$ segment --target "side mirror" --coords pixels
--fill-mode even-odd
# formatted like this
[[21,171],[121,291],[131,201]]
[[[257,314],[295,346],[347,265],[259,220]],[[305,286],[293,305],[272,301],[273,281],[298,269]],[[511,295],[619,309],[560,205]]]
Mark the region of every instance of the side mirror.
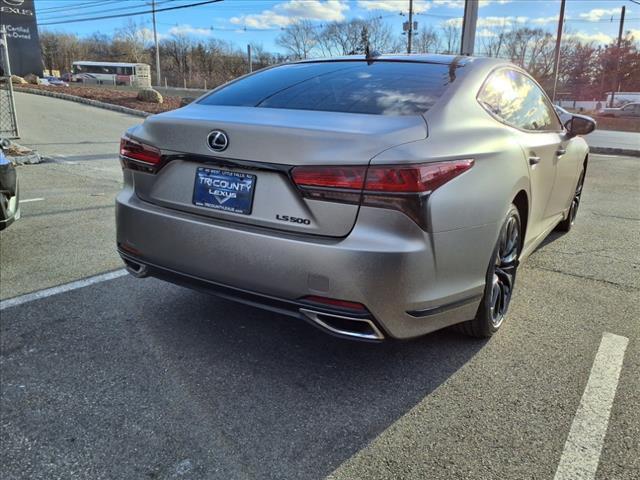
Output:
[[596,122],[593,118],[583,115],[574,114],[570,120],[565,123],[565,127],[567,130],[570,137],[574,137],[580,135],[586,135],[590,133],[596,129]]
[[181,107],[183,107],[193,102],[196,99],[193,97],[181,97],[180,106]]

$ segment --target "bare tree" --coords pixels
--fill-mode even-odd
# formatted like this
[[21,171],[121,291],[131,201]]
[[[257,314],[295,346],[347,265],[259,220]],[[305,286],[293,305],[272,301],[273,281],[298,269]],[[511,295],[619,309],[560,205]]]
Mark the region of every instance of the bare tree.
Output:
[[366,43],[363,39],[363,33],[364,31],[371,51],[384,52],[388,52],[392,50],[394,45],[394,39],[390,28],[378,18],[372,18],[370,19],[353,19],[347,22],[335,22],[331,23],[321,30],[317,35],[318,47],[323,55],[329,56],[359,54],[364,54]]
[[72,63],[77,60],[84,60],[87,55],[88,45],[87,41],[81,42],[76,35],[66,33],[42,31],[40,35],[41,48],[43,56],[43,62],[46,68],[51,71],[55,69],[64,72],[70,71]]
[[490,28],[485,28],[483,31],[479,32],[480,43],[482,48],[482,53],[487,56],[494,57],[501,57],[501,54],[504,54],[503,50],[508,32],[507,22],[503,20],[501,24]]
[[417,35],[415,35],[412,42],[415,53],[434,53],[441,50],[441,41],[439,35],[433,27],[428,26],[419,31]]
[[333,22],[326,26],[317,36],[318,46],[323,55],[330,56],[355,54],[364,52],[364,47],[362,44],[362,32],[365,25],[364,21],[358,19],[354,19],[348,22]]
[[443,37],[443,53],[450,54],[455,54],[459,53],[460,48],[461,32],[461,27],[458,23],[450,22],[446,22],[441,25],[441,29]]
[[116,31],[113,47],[117,50],[117,54],[122,60],[137,63],[145,61],[149,61],[149,54],[148,49],[150,48],[152,38],[150,32],[143,28],[142,24],[139,24],[130,18],[125,25]]
[[290,25],[283,29],[282,33],[276,38],[276,43],[280,46],[286,49],[289,54],[295,59],[305,59],[309,57],[316,46],[318,42],[316,29],[312,23],[308,21],[300,21]]
[[184,82],[187,79],[190,61],[189,56],[193,46],[193,42],[191,38],[183,34],[175,34],[161,42],[161,57],[166,58],[170,66],[169,70],[165,67],[162,69],[166,72],[175,80],[179,79]]

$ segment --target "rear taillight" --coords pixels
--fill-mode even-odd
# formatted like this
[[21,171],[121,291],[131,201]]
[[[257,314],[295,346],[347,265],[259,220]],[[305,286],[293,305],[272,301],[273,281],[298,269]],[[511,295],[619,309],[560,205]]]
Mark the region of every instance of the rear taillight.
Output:
[[126,136],[122,136],[120,144],[120,154],[123,162],[123,166],[127,167],[136,166],[130,162],[132,160],[136,162],[142,162],[143,165],[137,165],[137,167],[142,167],[146,170],[155,168],[162,162],[162,157],[160,149],[150,145],[134,140]]
[[308,166],[295,167],[292,171],[292,178],[305,197],[313,199],[351,203],[359,203],[363,205],[396,209],[404,212],[420,225],[425,226],[424,202],[430,193],[472,167],[474,163],[473,158],[449,161],[406,165],[374,165],[369,167],[359,166]]
[[335,167],[329,166],[325,167],[305,166],[303,167],[295,167],[291,173],[294,183],[298,186],[305,197],[317,200],[323,200],[337,202],[358,204],[365,180],[366,172],[366,166],[345,166]]
[[295,183],[300,187],[339,188],[362,190],[364,184],[366,172],[366,166],[344,166],[342,167],[297,167],[293,169],[292,176]]
[[474,161],[469,159],[444,162],[437,162],[417,165],[397,166],[372,166],[368,169],[365,187],[365,191],[376,192],[417,193],[429,193],[472,167]]

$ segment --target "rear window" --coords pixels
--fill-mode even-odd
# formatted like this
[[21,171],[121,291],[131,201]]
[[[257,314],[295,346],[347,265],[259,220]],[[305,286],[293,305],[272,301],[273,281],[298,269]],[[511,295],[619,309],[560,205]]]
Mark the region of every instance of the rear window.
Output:
[[412,115],[427,111],[443,93],[452,79],[449,65],[408,62],[377,61],[369,64],[365,61],[341,61],[335,62],[301,63],[284,65],[264,70],[215,91],[200,101],[199,104],[225,106],[242,106],[387,115]]

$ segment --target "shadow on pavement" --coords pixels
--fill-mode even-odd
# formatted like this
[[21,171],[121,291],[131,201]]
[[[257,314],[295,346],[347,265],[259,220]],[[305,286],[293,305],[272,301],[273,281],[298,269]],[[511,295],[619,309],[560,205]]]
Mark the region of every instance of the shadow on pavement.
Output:
[[[456,372],[483,347],[484,343],[445,330],[413,341],[381,344],[356,343],[329,337],[303,322],[268,313],[153,280],[138,280],[127,277],[6,310],[2,319],[2,417],[5,466],[9,473],[29,467],[28,478],[52,478],[72,471],[87,474],[99,472],[107,478],[168,478],[182,470],[182,478],[322,478],[362,448]],[[38,448],[24,449],[28,443]]]
[[532,253],[533,254],[547,245],[551,244],[555,241],[563,237],[566,233],[559,232],[557,231],[553,231],[536,247]]

